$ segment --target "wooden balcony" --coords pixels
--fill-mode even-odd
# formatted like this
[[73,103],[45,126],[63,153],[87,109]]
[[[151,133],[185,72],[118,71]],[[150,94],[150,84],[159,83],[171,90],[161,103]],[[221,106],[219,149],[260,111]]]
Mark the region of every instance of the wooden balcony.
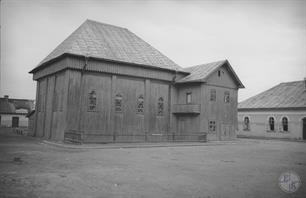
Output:
[[177,114],[200,114],[200,104],[175,104],[173,105],[173,109],[172,113]]

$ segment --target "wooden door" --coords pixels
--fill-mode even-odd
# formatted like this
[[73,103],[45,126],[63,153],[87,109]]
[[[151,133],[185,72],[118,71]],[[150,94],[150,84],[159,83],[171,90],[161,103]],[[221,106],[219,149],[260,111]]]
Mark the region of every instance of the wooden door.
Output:
[[183,137],[185,136],[183,136],[186,132],[185,124],[186,118],[183,116],[179,116],[178,119],[178,134],[176,134],[175,140],[183,140]]
[[231,129],[231,125],[229,124],[224,124],[223,122],[221,129],[221,140],[228,140],[230,139]]
[[12,117],[12,127],[18,127],[19,125],[19,117]]

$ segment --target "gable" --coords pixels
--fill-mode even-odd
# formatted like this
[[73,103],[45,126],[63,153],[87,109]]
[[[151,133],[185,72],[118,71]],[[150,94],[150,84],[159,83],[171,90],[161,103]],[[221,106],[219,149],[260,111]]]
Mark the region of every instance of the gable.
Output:
[[[221,86],[226,87],[233,88],[237,89],[238,87],[238,86],[228,68],[224,65],[222,66],[216,70],[207,78],[206,82],[207,84]],[[219,75],[220,73],[220,77]]]
[[179,80],[175,82],[179,84],[182,83],[205,82],[207,82],[209,78],[212,78],[212,79],[210,79],[211,83],[221,83],[225,86],[227,84],[220,82],[220,78],[218,81],[214,82],[213,77],[214,74],[221,68],[222,68],[224,74],[228,76],[228,78],[224,77],[225,82],[229,83],[233,81],[235,85],[235,88],[244,88],[244,86],[236,74],[227,59],[222,61],[220,61],[199,65],[187,68],[184,68],[185,71],[190,72],[190,74]]

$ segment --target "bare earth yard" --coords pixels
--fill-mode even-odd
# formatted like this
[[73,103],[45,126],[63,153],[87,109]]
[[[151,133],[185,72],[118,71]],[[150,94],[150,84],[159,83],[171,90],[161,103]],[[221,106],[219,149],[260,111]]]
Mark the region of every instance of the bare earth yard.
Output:
[[[75,149],[58,147],[43,143],[42,140],[33,138],[0,133],[0,197],[31,197],[84,198],[88,197],[103,198],[133,198],[144,197],[161,198],[165,197],[178,198],[186,198],[193,197],[197,198],[242,197],[306,197],[306,143],[300,142],[291,142],[272,140],[260,140],[240,139],[236,141],[219,144],[204,144],[200,146],[168,147],[105,149]],[[290,194],[283,192],[278,185],[279,174],[289,170],[295,171],[300,177],[302,184],[297,192]]]

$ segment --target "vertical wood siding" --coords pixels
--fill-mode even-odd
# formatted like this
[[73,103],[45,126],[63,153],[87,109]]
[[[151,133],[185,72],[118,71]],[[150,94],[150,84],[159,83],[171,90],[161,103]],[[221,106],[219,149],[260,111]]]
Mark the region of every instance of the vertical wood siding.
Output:
[[81,86],[80,88],[81,82],[81,72],[71,70],[67,70],[69,71],[69,75],[68,77],[69,81],[68,88],[68,92],[67,111],[66,119],[67,121],[66,129],[67,131],[71,130],[78,131],[79,129],[79,122],[80,108],[82,107],[80,103],[81,91]]
[[[168,122],[169,124],[169,110],[168,112],[169,104],[168,105],[169,97],[169,85],[164,83],[155,81],[151,81],[150,88],[150,95],[148,99],[147,99],[149,103],[149,118],[148,116],[149,132],[148,141],[164,141],[168,140],[169,127]],[[164,103],[163,115],[158,115],[158,100],[162,96]]]
[[67,73],[63,72],[57,75],[56,74],[54,92],[53,102],[52,117],[53,115],[52,122],[52,131],[51,138],[55,140],[62,140],[63,136],[64,135],[62,135],[65,129],[65,118],[64,114],[65,110],[66,94],[66,89],[67,83],[65,83],[66,79],[65,78],[66,74]]
[[[116,141],[120,142],[125,141],[145,141],[144,114],[140,114],[136,112],[137,102],[138,97],[141,95],[145,96],[144,80],[121,77],[118,76],[116,83],[116,94],[121,94],[123,99],[122,100],[122,113],[115,113],[115,126],[114,128],[116,136]],[[145,97],[144,100],[146,101],[148,98]]]
[[[200,125],[201,120],[199,115],[182,114],[176,116],[177,120],[177,130],[175,136],[175,140],[198,140],[198,135],[202,133],[204,134],[204,131],[201,130]],[[202,97],[201,96],[201,84],[197,83],[198,84],[186,84],[178,86],[178,103],[176,104],[186,104],[186,94],[191,92],[192,96],[191,103],[194,104],[201,104]]]
[[53,98],[55,82],[55,76],[52,76],[47,78],[47,84],[45,106],[44,129],[44,133],[43,137],[46,139],[47,139],[51,138],[51,134],[52,118],[53,99]]
[[35,135],[38,137],[42,137],[46,139],[62,140],[65,128],[66,120],[65,114],[66,108],[68,89],[67,77],[66,72],[63,72],[50,76],[40,79],[37,83],[37,99],[35,116]]
[[[203,104],[204,108],[202,122],[204,123],[203,127],[208,131],[208,140],[228,140],[232,139],[236,137],[237,119],[237,100],[238,88],[231,76],[229,72],[225,68],[221,68],[221,77],[217,77],[217,71],[207,80],[207,84],[204,84],[203,88],[204,96]],[[209,132],[209,121],[216,121],[216,132]],[[210,90],[215,88],[216,92],[216,101],[210,101]],[[230,97],[230,102],[225,104],[224,99],[224,93],[229,91]]]
[[[184,84],[174,87],[171,83],[173,76],[172,72],[154,70],[126,65],[111,63],[107,63],[90,60],[85,71],[75,70],[84,67],[84,60],[67,58],[64,62],[57,62],[55,68],[42,71],[34,77],[38,78],[37,89],[37,103],[36,126],[35,134],[39,137],[43,137],[47,139],[63,140],[65,131],[73,131],[81,133],[84,142],[134,142],[141,141],[198,140],[198,135],[208,132],[208,124],[209,120],[216,121],[216,132],[208,135],[209,139],[224,140],[234,138],[237,125],[237,86],[227,70],[223,68],[221,79],[215,73],[208,79],[207,83],[198,83]],[[201,113],[196,115],[186,114],[172,115],[171,104],[186,104],[186,95],[189,91],[193,94],[191,103],[200,105]],[[90,91],[95,91],[97,99],[96,110],[88,111],[88,99]],[[114,107],[116,94],[120,94],[122,98],[122,112],[116,112]],[[140,95],[144,96],[144,113],[137,113],[137,100]],[[158,115],[158,100],[162,96],[164,103],[163,115]],[[210,101],[210,89],[215,89],[218,97],[215,102]],[[230,92],[230,103],[224,103],[224,91]],[[61,70],[64,63],[74,69]]]
[[45,111],[46,94],[47,86],[47,79],[45,78],[46,79],[41,79],[39,82],[39,87],[38,102],[39,108],[38,106],[37,117],[37,122],[36,127],[37,125],[36,136],[39,137],[43,137],[44,133],[44,129]]
[[[83,79],[84,87],[83,98],[81,106],[82,110],[81,117],[82,115],[81,122],[81,131],[84,131],[84,138],[87,142],[98,141],[113,141],[113,134],[111,128],[110,116],[112,104],[111,97],[112,92],[111,87],[111,76],[109,75],[84,74]],[[89,94],[91,91],[95,91],[97,100],[96,107],[95,111],[88,111]]]

